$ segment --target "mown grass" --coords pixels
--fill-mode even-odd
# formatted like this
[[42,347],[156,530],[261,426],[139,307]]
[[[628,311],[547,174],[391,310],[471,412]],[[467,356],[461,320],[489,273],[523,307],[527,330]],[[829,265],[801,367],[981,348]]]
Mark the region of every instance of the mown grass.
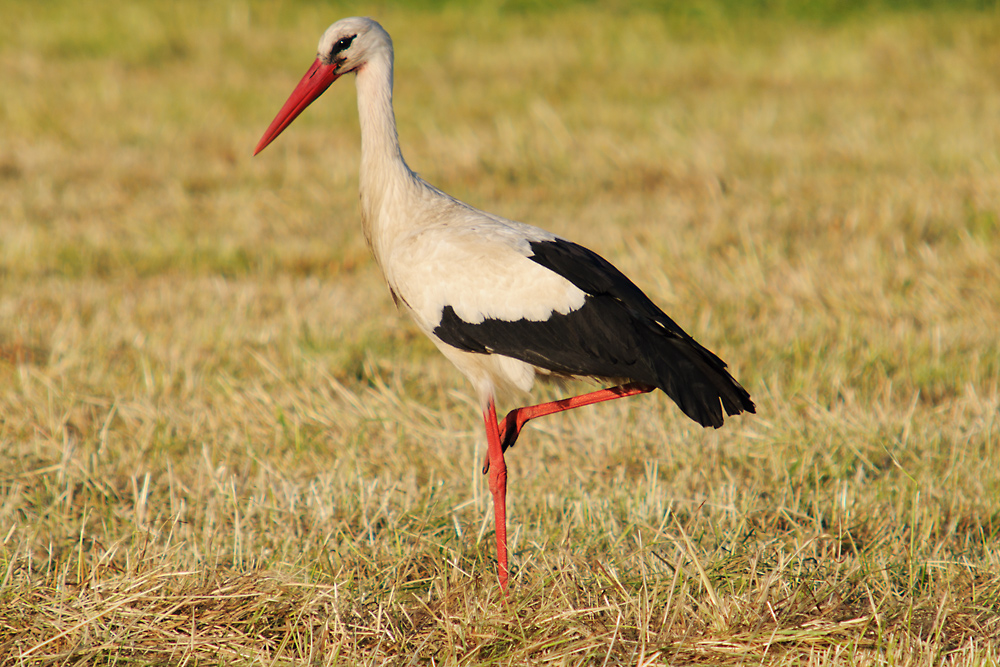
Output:
[[251,148],[309,62],[322,28],[358,7],[302,4],[181,3],[4,3],[0,47],[0,462],[0,664],[818,664],[994,664],[1000,636],[1000,343],[1000,20],[994,10],[860,10],[755,12],[707,2],[692,10],[507,7],[368,8],[396,38],[399,131],[410,163],[434,184],[483,208],[552,229],[598,250],[627,272],[692,334],[727,360],[758,403],[758,413],[710,433],[694,427],[661,395],[599,406],[534,423],[511,454],[513,586],[507,601],[495,592],[489,495],[478,469],[483,449],[480,418],[463,379],[394,310],[358,231],[355,93],[344,80],[256,160]]

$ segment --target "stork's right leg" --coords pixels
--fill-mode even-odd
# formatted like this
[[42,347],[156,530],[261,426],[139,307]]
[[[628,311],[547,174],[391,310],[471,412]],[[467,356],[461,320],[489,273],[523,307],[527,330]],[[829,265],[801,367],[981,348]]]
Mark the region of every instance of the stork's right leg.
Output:
[[508,576],[508,557],[506,543],[506,509],[505,505],[507,474],[503,451],[513,445],[525,423],[531,419],[595,403],[651,392],[655,387],[634,382],[623,385],[533,406],[518,408],[509,412],[502,423],[498,423],[494,400],[491,396],[484,414],[488,443],[488,450],[482,473],[489,474],[489,487],[493,496],[498,570],[498,577],[502,590],[506,593]]
[[[514,445],[524,425],[531,419],[600,402],[647,393],[656,388],[652,386],[633,382],[622,385],[537,405],[518,408],[510,411],[498,426],[501,454],[508,448]],[[484,475],[491,469],[493,458],[489,451],[483,467]],[[486,428],[489,432],[489,423]]]
[[493,497],[498,574],[498,578],[502,591],[506,594],[508,577],[508,558],[506,540],[506,496],[507,472],[504,457],[504,448],[501,440],[494,401],[492,397],[484,414],[488,444],[487,463],[489,474],[489,487]]

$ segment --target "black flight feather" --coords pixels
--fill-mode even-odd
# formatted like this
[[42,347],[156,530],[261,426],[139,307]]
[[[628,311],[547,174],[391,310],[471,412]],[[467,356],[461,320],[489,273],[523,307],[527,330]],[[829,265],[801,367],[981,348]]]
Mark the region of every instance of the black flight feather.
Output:
[[597,254],[577,244],[561,239],[531,242],[532,260],[564,277],[587,294],[583,306],[563,315],[555,312],[545,321],[488,319],[476,324],[463,321],[450,306],[445,306],[434,334],[446,343],[468,352],[505,355],[558,374],[634,381],[659,387],[691,418],[704,426],[720,427],[723,423],[722,407],[729,416],[756,409],[747,391],[727,372],[725,363],[686,333],[621,272]]

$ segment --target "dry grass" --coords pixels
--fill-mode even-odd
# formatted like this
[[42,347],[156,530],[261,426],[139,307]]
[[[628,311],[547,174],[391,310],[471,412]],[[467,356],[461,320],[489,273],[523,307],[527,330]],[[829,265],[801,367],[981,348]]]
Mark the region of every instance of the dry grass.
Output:
[[699,339],[727,359],[757,401],[759,414],[712,433],[697,429],[660,395],[603,405],[534,423],[511,455],[513,586],[509,601],[496,596],[488,493],[477,469],[483,449],[481,425],[464,381],[394,310],[360,237],[356,201],[358,146],[353,87],[341,81],[266,153],[251,161],[251,148],[307,64],[324,26],[357,8],[182,2],[85,8],[81,3],[4,3],[0,40],[0,461],[0,664],[635,664],[986,665],[1000,660],[1000,57],[1000,20],[995,13],[904,13],[849,17],[829,23],[570,10],[540,14],[372,9],[397,39],[397,113],[409,162],[432,182],[477,205],[569,235],[610,257]]

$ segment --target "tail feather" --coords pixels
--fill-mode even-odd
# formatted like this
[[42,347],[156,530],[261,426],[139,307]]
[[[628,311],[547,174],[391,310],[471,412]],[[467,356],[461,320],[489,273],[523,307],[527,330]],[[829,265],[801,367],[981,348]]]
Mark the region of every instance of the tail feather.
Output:
[[729,373],[724,362],[692,339],[668,338],[657,336],[658,340],[651,348],[651,358],[647,357],[654,379],[653,383],[668,395],[686,415],[703,426],[721,427],[724,422],[723,409],[728,416],[733,416],[746,412],[755,413],[755,406],[748,392]]

